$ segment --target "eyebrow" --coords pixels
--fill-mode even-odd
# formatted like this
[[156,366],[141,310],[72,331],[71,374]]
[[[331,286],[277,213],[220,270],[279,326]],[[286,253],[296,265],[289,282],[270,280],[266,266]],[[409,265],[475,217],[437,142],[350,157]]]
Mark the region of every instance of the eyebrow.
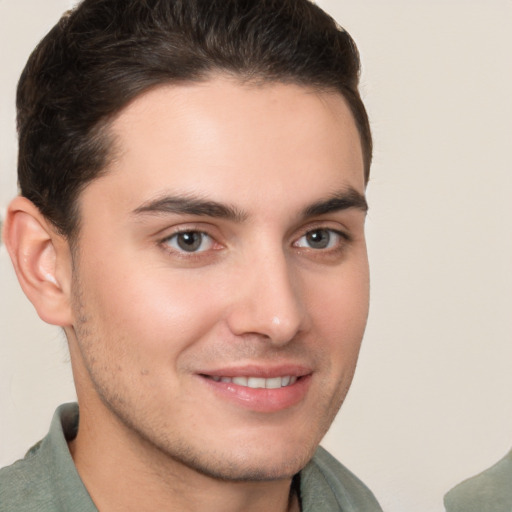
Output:
[[240,223],[248,217],[247,213],[240,210],[233,206],[217,202],[190,196],[166,196],[144,203],[133,211],[134,215],[147,214],[151,214],[155,215],[162,214],[175,214],[204,216],[224,219]]
[[310,205],[304,209],[302,214],[304,218],[318,216],[338,211],[350,209],[354,208],[363,211],[365,214],[368,210],[368,204],[364,195],[351,187],[344,191],[336,193],[326,200],[321,200]]
[[[248,213],[231,205],[187,195],[188,196],[166,196],[151,200],[144,203],[132,212],[135,216],[146,214],[153,215],[172,214],[191,215],[224,219],[239,223],[243,222],[249,217]],[[306,207],[302,212],[302,217],[307,218],[353,208],[361,210],[366,213],[368,209],[368,205],[364,195],[351,187],[345,190],[334,194],[328,198],[314,203]]]

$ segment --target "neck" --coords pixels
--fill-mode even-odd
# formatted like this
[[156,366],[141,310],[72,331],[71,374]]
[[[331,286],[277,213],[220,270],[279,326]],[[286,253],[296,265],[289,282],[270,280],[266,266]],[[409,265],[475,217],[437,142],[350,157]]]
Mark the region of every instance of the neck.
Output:
[[296,493],[291,492],[291,479],[260,482],[223,481],[200,473],[174,460],[153,446],[131,434],[127,427],[109,417],[103,408],[104,418],[98,418],[98,408],[94,407],[94,418],[90,418],[87,409],[81,409],[79,433],[76,438],[68,444],[78,472],[97,508],[103,512],[160,511],[207,512],[288,512],[301,510]]

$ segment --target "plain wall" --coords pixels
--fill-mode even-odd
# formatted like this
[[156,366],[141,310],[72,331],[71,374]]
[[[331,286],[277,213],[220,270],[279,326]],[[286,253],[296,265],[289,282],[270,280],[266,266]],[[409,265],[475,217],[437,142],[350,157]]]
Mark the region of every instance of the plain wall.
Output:
[[[370,319],[353,387],[324,444],[374,491],[386,511],[442,512],[442,496],[451,486],[497,462],[512,446],[512,171],[512,30],[512,2],[508,0],[434,0],[429,2],[360,0],[318,1],[356,38],[363,61],[362,90],[370,114],[375,140],[375,155],[369,192],[368,236],[372,271],[372,290]],[[0,467],[17,459],[46,432],[55,406],[74,397],[65,340],[59,329],[42,324],[19,289],[4,247],[0,247]],[[71,3],[63,0],[0,0],[0,212],[16,192],[14,102],[15,84],[30,50]]]

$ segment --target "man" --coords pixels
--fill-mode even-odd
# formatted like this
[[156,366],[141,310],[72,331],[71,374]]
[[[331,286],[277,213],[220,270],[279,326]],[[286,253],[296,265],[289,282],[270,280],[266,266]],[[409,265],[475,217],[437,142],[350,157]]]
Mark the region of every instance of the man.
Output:
[[47,437],[18,462],[0,472],[0,510],[359,511],[381,510],[370,491],[318,445],[342,403],[352,378],[368,312],[368,269],[364,230],[366,210],[365,190],[371,158],[371,137],[366,114],[357,89],[360,60],[351,37],[308,0],[85,0],[54,27],[30,57],[18,86],[19,174],[21,193],[8,207],[4,238],[22,288],[43,320],[63,328],[68,340],[79,407],[70,404],[58,408]]

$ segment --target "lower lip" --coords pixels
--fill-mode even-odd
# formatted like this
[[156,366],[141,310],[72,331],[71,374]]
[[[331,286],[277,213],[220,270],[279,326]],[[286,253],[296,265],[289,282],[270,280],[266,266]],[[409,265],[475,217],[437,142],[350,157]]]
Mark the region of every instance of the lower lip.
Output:
[[214,392],[222,398],[240,407],[257,412],[266,413],[278,412],[294,406],[301,402],[305,398],[311,382],[311,375],[307,375],[299,378],[294,384],[277,389],[255,388],[251,388],[234,384],[233,383],[217,382],[210,378],[199,376]]

